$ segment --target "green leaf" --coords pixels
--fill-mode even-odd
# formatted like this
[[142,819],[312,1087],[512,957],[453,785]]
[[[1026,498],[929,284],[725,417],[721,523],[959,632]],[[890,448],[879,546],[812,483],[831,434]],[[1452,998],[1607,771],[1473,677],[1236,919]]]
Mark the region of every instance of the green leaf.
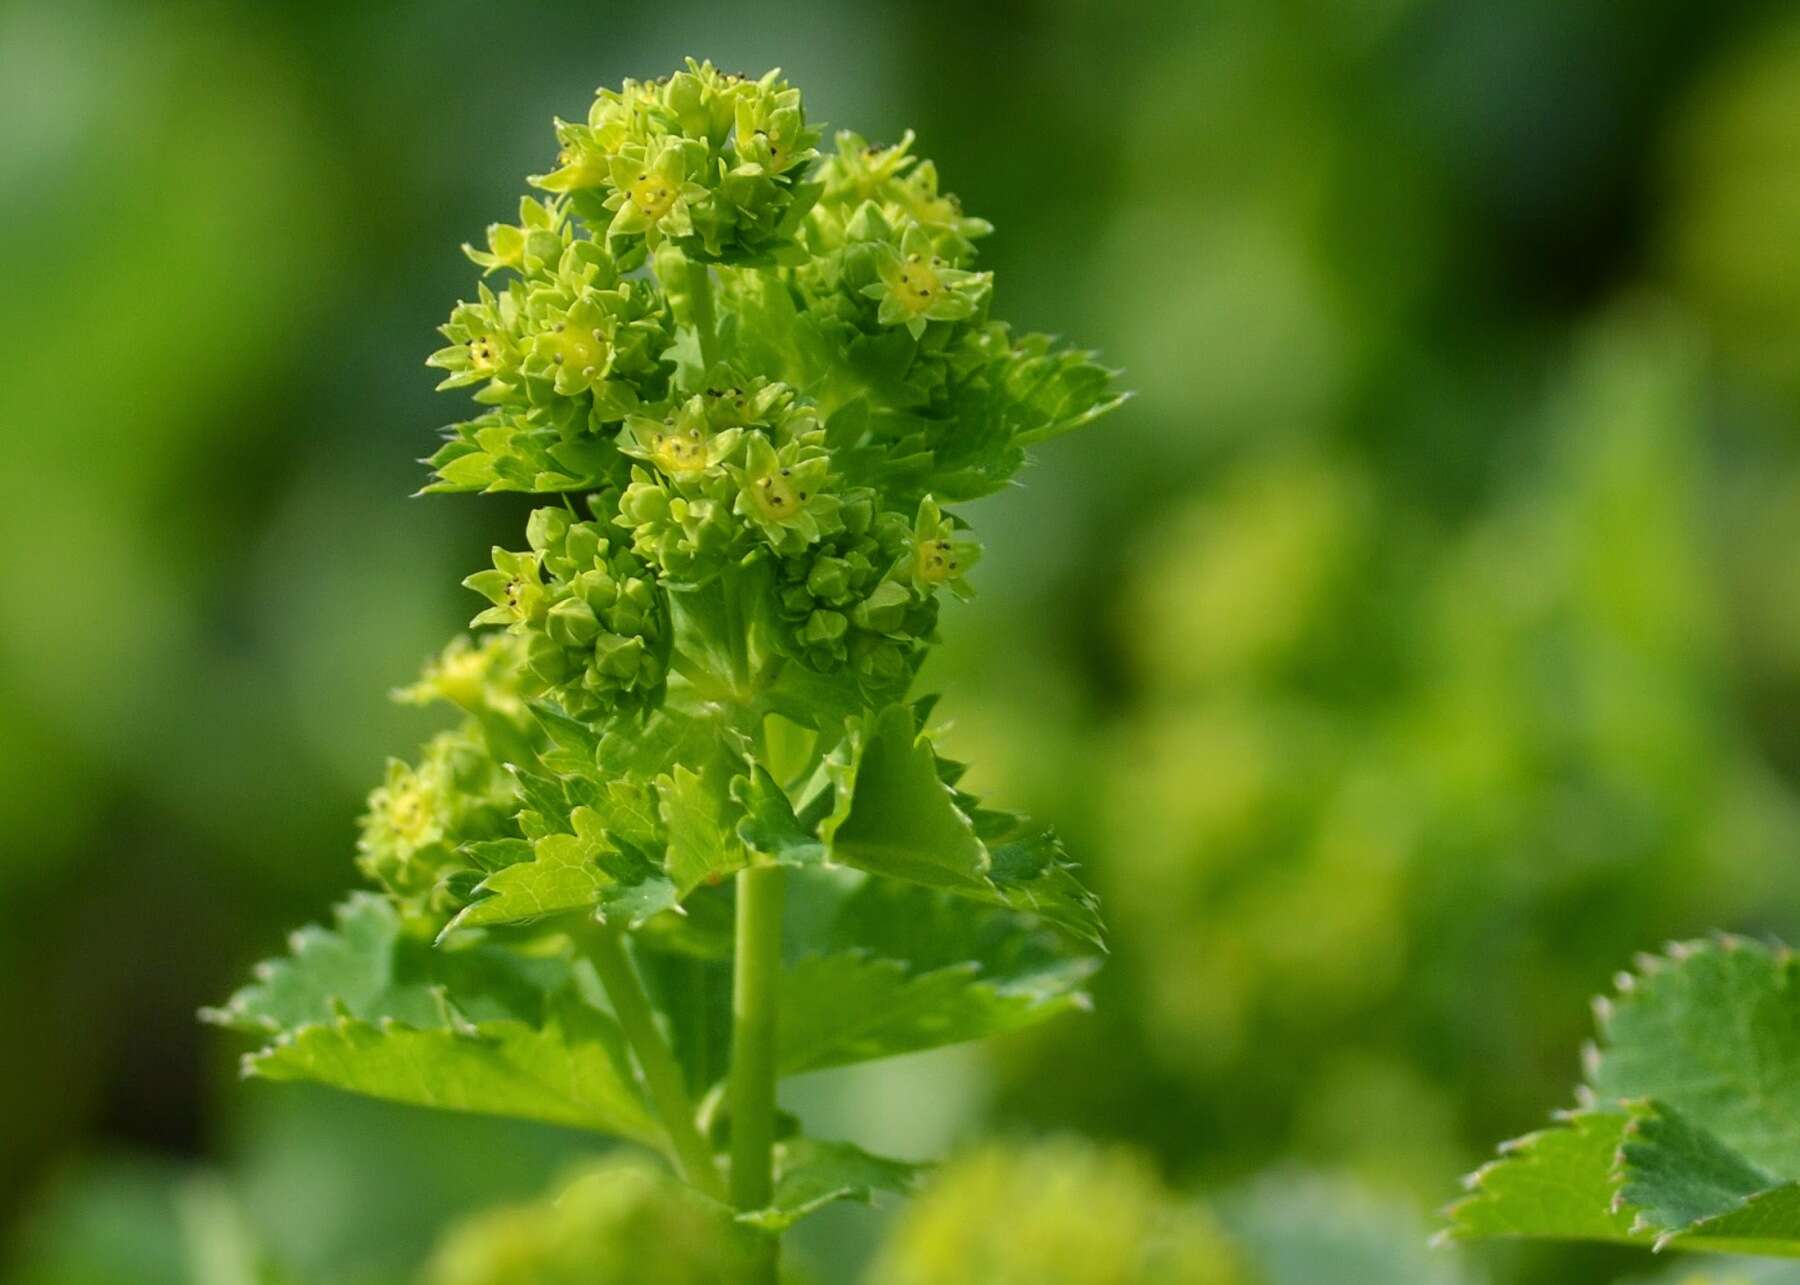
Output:
[[780,1233],[810,1214],[840,1199],[872,1204],[875,1191],[911,1195],[925,1167],[875,1156],[849,1143],[795,1139],[776,1146],[776,1183],[769,1206],[737,1215],[739,1222],[767,1231]]
[[752,764],[750,774],[733,781],[734,796],[746,812],[737,825],[737,837],[750,849],[781,864],[800,866],[817,865],[825,859],[825,847],[822,841],[798,820],[789,799],[761,764]]
[[1649,1244],[1651,1237],[1631,1232],[1632,1216],[1611,1207],[1617,1186],[1612,1172],[1628,1118],[1614,1112],[1584,1111],[1569,1114],[1558,1126],[1521,1137],[1502,1146],[1502,1157],[1480,1168],[1466,1180],[1472,1195],[1450,1207],[1448,1235],[1453,1238],[1518,1237],[1603,1240]]
[[1605,1102],[1650,1097],[1668,1104],[1754,1164],[1782,1176],[1800,1177],[1800,968],[1789,950],[1729,936],[1713,941],[1673,945],[1665,957],[1641,956],[1638,974],[1621,977],[1621,994],[1597,1004],[1601,1053],[1588,1074],[1594,1095]]
[[664,1138],[631,1078],[616,1022],[572,996],[558,1003],[542,1028],[512,1020],[421,1028],[390,1020],[373,1023],[350,1017],[298,1029],[245,1059],[244,1074],[279,1081],[308,1081],[377,1098],[424,1107],[506,1116],[599,1131],[661,1147]]
[[533,860],[505,867],[487,876],[474,890],[474,899],[445,926],[444,936],[460,929],[523,922],[558,913],[582,910],[598,906],[611,879],[599,865],[600,853],[616,851],[606,837],[598,817],[591,808],[577,807],[570,816],[577,833],[548,835],[533,844]]
[[335,910],[333,929],[310,925],[290,935],[290,956],[258,964],[255,982],[239,990],[222,1006],[201,1011],[204,1020],[254,1034],[274,1034],[332,1020],[344,1013],[371,1020],[390,1019],[428,1027],[442,1019],[445,992],[452,993],[459,1012],[472,1020],[541,1016],[547,999],[571,983],[570,967],[564,958],[527,956],[485,945],[450,952],[434,950],[427,939],[406,929],[389,900],[371,893],[354,893]]
[[1639,1224],[1666,1233],[1731,1211],[1761,1190],[1777,1185],[1771,1176],[1754,1167],[1712,1135],[1694,1126],[1670,1106],[1647,1100],[1633,1106],[1619,1152],[1624,1178],[1618,1189],[1621,1201],[1638,1211]]
[[703,884],[715,884],[744,864],[746,857],[731,822],[725,817],[723,803],[724,785],[677,764],[672,773],[656,780],[660,815],[667,833],[666,869],[681,897]]
[[1098,898],[1079,881],[1060,839],[1052,829],[1036,827],[1023,817],[1005,816],[1007,838],[989,838],[991,858],[987,888],[965,894],[1022,912],[1031,913],[1104,950]]
[[532,956],[483,944],[442,951],[401,921],[386,899],[360,893],[338,909],[335,928],[308,927],[294,934],[290,956],[258,966],[257,981],[202,1017],[273,1040],[245,1058],[245,1073],[275,1080],[308,1080],[376,1097],[418,1105],[525,1118],[594,1129],[660,1146],[661,1133],[640,1096],[614,1019],[586,1002],[593,984],[564,956]]
[[820,939],[825,952],[800,957],[783,973],[777,1060],[784,1075],[888,1057],[1019,1030],[1088,1004],[1082,986],[1099,964],[1094,957],[1071,954],[1063,939],[1009,913],[981,909],[939,892],[869,878],[849,895]]
[[842,814],[827,818],[822,833],[832,860],[874,873],[936,886],[984,887],[991,859],[968,817],[958,807],[953,793],[940,778],[930,743],[918,734],[913,712],[904,705],[891,705],[874,718],[859,746],[855,746],[838,784]]
[[1552,1130],[1522,1140],[1473,1177],[1476,1195],[1450,1209],[1449,1235],[1565,1237],[1614,1240],[1719,1252],[1800,1257],[1800,998],[1790,952],[1726,936],[1716,941],[1672,946],[1666,957],[1643,957],[1637,975],[1621,975],[1618,997],[1596,1001],[1601,1038],[1589,1061],[1586,1094],[1595,1106]]
[[897,1055],[1019,1030],[1085,1004],[1078,987],[1092,972],[1092,960],[1071,965],[1063,973],[1040,973],[1024,979],[986,977],[974,961],[916,974],[900,961],[852,953],[806,957],[783,973],[778,1063],[783,1074],[793,1074]]

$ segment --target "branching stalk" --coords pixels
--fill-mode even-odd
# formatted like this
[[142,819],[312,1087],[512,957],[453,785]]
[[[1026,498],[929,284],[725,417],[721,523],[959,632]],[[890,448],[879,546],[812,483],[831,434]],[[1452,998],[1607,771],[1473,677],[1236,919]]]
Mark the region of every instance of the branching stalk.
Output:
[[617,930],[603,925],[588,936],[589,954],[642,1071],[655,1108],[669,1134],[683,1175],[689,1183],[717,1199],[725,1199],[726,1191],[711,1150],[697,1129],[695,1111],[678,1062],[655,1022],[647,995],[624,949]]

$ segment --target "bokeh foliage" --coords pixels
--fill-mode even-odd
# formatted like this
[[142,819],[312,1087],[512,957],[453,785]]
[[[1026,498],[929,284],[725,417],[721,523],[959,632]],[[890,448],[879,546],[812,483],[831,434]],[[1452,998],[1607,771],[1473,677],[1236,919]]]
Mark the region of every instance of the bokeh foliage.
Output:
[[[454,582],[524,511],[407,503],[439,416],[421,362],[464,270],[449,249],[504,217],[551,115],[689,52],[748,70],[783,64],[831,121],[912,123],[950,185],[997,225],[983,252],[1023,325],[1078,334],[1125,368],[1139,398],[992,505],[975,603],[956,612],[932,674],[976,781],[1058,821],[1106,898],[1115,951],[1090,1017],[881,1075],[830,1072],[798,1090],[860,1143],[914,1157],[991,1128],[1073,1131],[1136,1146],[1172,1185],[1220,1197],[1283,1161],[1330,1169],[1424,1209],[1450,1198],[1454,1176],[1567,1100],[1589,997],[1634,950],[1716,927],[1800,938],[1800,559],[1800,27],[1774,3],[1261,4],[768,5],[726,20],[700,6],[166,5],[20,0],[0,11],[0,308],[11,358],[1,385],[0,878],[0,1186],[21,1282],[187,1279],[181,1226],[229,1246],[235,1223],[300,1280],[405,1279],[455,1212],[537,1195],[582,1155],[579,1139],[304,1095],[290,1102],[233,1087],[228,1049],[191,1020],[291,923],[323,916],[351,866],[361,788],[428,724],[382,699],[467,611]],[[1470,1253],[1494,1281],[1646,1279],[1655,1267],[1628,1250]],[[830,1281],[867,1257],[872,1220],[853,1210],[824,1221],[807,1247]]]

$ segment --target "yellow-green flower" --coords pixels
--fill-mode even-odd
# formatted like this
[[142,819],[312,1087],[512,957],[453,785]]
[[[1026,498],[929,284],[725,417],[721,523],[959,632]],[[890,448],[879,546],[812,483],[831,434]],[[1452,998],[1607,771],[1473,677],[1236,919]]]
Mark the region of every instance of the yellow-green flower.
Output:
[[505,268],[522,274],[537,275],[554,269],[572,238],[563,203],[557,199],[544,203],[525,196],[520,202],[520,221],[517,225],[497,223],[490,225],[485,233],[489,249],[483,251],[465,243],[463,252],[487,274]]
[[493,624],[518,628],[541,621],[546,609],[546,593],[541,577],[540,556],[536,553],[515,553],[496,546],[492,551],[493,569],[476,573],[466,578],[463,585],[487,598],[492,605],[471,620],[471,628]]
[[557,119],[554,123],[559,145],[557,168],[545,175],[534,176],[528,181],[547,192],[566,193],[596,188],[606,184],[609,172],[609,152],[592,127],[567,122]]
[[952,518],[942,513],[935,499],[928,495],[921,500],[914,525],[914,535],[910,556],[902,566],[903,575],[922,593],[928,594],[942,587],[965,601],[973,596],[973,589],[964,578],[980,556],[980,544],[964,529],[960,529]]
[[746,441],[743,465],[734,469],[740,487],[733,511],[751,521],[777,553],[798,553],[838,526],[839,497],[822,491],[828,480],[831,462],[819,447],[794,442],[778,450],[759,434],[751,434]]
[[604,207],[616,211],[606,233],[608,239],[641,234],[652,249],[665,237],[681,238],[693,233],[693,206],[707,199],[708,191],[693,179],[705,171],[706,146],[681,138],[663,138],[650,148],[630,147],[612,160],[608,178],[613,189]]
[[923,334],[929,321],[953,321],[971,318],[991,284],[991,274],[956,269],[938,254],[929,233],[919,224],[908,226],[897,249],[890,242],[881,246],[877,266],[878,280],[863,288],[862,294],[880,301],[878,319],[882,325],[904,325],[916,340]]

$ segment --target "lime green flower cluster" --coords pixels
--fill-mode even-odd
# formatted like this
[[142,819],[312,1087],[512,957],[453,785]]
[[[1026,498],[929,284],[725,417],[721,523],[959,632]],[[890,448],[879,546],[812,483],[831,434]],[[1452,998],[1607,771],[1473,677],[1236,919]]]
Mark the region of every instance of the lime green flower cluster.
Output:
[[651,567],[628,548],[620,548],[598,521],[578,521],[567,508],[542,508],[532,512],[527,528],[528,552],[493,550],[494,568],[468,577],[465,583],[493,604],[474,619],[474,625],[502,625],[526,641],[525,663],[529,688],[548,693],[573,716],[592,718],[618,707],[650,701],[663,683],[667,633]]
[[442,912],[461,902],[454,877],[471,869],[465,846],[514,834],[510,817],[517,809],[511,781],[496,765],[480,735],[466,728],[439,734],[426,744],[416,765],[390,759],[383,784],[371,792],[357,847],[359,868],[402,902],[418,910]]
[[966,598],[978,544],[940,504],[994,491],[1022,466],[1026,444],[1085,422],[1116,403],[1108,371],[1042,337],[1017,338],[988,316],[993,278],[972,268],[976,241],[992,229],[939,190],[936,168],[912,154],[912,134],[884,148],[844,131],[832,156],[819,158],[798,92],[773,73],[754,81],[693,62],[671,78],[601,92],[585,124],[559,122],[560,166],[535,181],[549,199],[524,199],[518,224],[490,227],[485,251],[465,247],[477,265],[512,278],[454,309],[433,364],[493,409],[451,430],[430,490],[586,492],[593,523],[564,523],[540,510],[530,551],[495,551],[495,567],[468,580],[493,605],[476,623],[505,625],[527,639],[526,662],[536,686],[580,717],[653,705],[681,646],[664,603],[667,593],[728,580],[761,562],[780,656],[820,675],[847,675],[852,707],[903,691],[935,632],[940,588]]
[[802,177],[817,154],[818,131],[808,128],[800,95],[774,70],[755,82],[690,60],[685,70],[655,82],[626,81],[620,91],[601,90],[585,124],[556,123],[561,149],[556,170],[531,180],[544,191],[568,195],[576,213],[599,229],[624,261],[634,263],[667,239],[691,258],[720,263],[751,263],[775,254],[790,240],[821,189]]

